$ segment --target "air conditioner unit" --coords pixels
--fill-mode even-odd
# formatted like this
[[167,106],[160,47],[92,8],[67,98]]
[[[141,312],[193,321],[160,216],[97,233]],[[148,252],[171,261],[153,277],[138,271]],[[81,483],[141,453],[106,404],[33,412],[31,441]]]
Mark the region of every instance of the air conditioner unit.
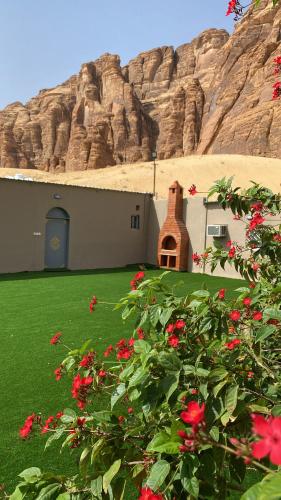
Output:
[[226,236],[227,230],[227,225],[208,225],[207,228],[207,232],[208,236],[212,236],[217,238],[221,238]]

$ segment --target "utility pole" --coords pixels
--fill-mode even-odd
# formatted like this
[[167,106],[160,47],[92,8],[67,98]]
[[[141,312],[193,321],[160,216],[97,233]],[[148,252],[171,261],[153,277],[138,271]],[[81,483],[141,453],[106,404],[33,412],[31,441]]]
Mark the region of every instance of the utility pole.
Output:
[[156,164],[157,152],[155,151],[153,151],[151,157],[152,155],[153,163],[153,196],[157,195],[156,194]]

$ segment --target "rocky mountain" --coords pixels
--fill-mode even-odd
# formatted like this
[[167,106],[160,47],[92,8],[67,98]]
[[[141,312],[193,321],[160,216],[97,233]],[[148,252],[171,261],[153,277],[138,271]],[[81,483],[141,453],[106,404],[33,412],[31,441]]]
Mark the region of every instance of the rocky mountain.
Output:
[[34,168],[55,172],[94,169],[116,164],[150,160],[152,151],[156,149],[160,160],[192,154],[227,153],[281,157],[281,99],[272,101],[273,67],[273,58],[281,54],[281,2],[273,10],[271,0],[262,0],[258,9],[250,8],[231,36],[224,30],[211,29],[204,32],[191,42],[174,49],[166,46],[141,53],[126,66],[121,67],[118,55],[105,54],[95,61],[83,64],[80,73],[53,89],[43,90],[25,105],[17,102],[10,105],[0,112],[0,167]]

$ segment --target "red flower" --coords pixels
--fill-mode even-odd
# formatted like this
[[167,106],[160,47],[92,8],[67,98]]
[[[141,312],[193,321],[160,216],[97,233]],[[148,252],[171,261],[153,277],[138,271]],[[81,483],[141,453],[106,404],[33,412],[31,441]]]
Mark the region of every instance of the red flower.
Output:
[[140,500],[164,500],[162,495],[160,494],[155,494],[150,488],[146,487],[145,487],[141,489],[139,498],[137,499]]
[[236,310],[234,310],[229,313],[229,318],[233,321],[239,321],[240,317],[241,319],[241,315],[240,311]]
[[249,371],[247,374],[247,378],[250,379],[254,377],[254,372],[253,371]]
[[190,188],[188,190],[189,194],[192,196],[196,195],[198,193],[196,189],[196,187],[193,183]]
[[232,340],[231,342],[225,343],[225,345],[229,350],[233,350],[235,347],[241,343],[241,340],[237,339]]
[[125,418],[124,416],[119,416],[118,419],[120,425],[124,422]]
[[256,227],[256,226],[261,224],[265,221],[264,217],[259,213],[261,212],[255,212],[249,224],[249,231],[253,231]]
[[191,394],[194,395],[198,394],[198,390],[196,389],[191,389]]
[[252,453],[253,457],[259,459],[263,458],[268,455],[271,462],[276,465],[281,465],[281,417],[270,417],[266,420],[263,416],[252,414],[253,426],[253,433],[263,438],[261,440],[252,444]]
[[59,381],[61,379],[62,375],[62,368],[61,366],[57,368],[54,371],[54,373],[56,377],[56,381]]
[[94,306],[97,304],[97,300],[96,296],[93,296],[92,300],[91,301],[89,306],[90,312],[93,312],[95,308]]
[[259,212],[263,210],[264,206],[262,202],[260,201],[259,201],[255,203],[250,206],[251,211],[255,212]]
[[200,408],[200,405],[195,401],[190,401],[187,406],[187,411],[185,411],[181,412],[181,419],[186,423],[188,423],[195,426],[204,421],[205,416],[204,414],[205,408],[205,404],[203,403]]
[[173,333],[175,329],[175,325],[173,324],[168,324],[168,326],[166,328],[166,332],[169,333]]
[[176,348],[178,347],[179,342],[179,338],[175,335],[170,335],[168,338],[168,343],[171,347]]
[[260,267],[260,265],[258,263],[254,262],[251,267],[252,267],[252,268],[256,273]]
[[58,343],[62,334],[61,332],[57,332],[50,340],[50,344],[54,345]]
[[201,258],[197,253],[193,253],[192,255],[192,259],[195,264],[198,265],[200,264]]
[[109,345],[106,350],[105,350],[103,354],[105,356],[103,357],[108,357],[112,351],[113,350],[113,346],[111,345]]
[[33,412],[33,414],[27,417],[22,428],[21,428],[19,432],[20,436],[22,439],[26,439],[28,437],[32,430],[33,423],[36,417],[36,416]]
[[258,321],[262,320],[263,314],[262,312],[258,311],[254,311],[253,314],[252,318],[254,319],[252,320]]
[[131,407],[129,407],[127,411],[128,411],[128,414],[132,414],[134,411],[135,410]]
[[226,247],[230,248],[232,245],[232,241],[230,240],[228,240],[226,244]]
[[[51,416],[45,421],[45,425],[43,427],[41,431],[41,433],[46,433],[50,428],[50,424],[54,421],[55,417],[53,416]],[[56,426],[57,425],[53,425],[54,429]]]
[[128,344],[128,346],[132,347],[134,345],[135,341],[135,339],[134,338],[130,338]]
[[254,282],[250,282],[249,285],[250,288],[253,289],[257,286],[256,285]]
[[142,328],[137,328],[137,331],[138,339],[144,339],[144,332]]
[[273,100],[278,99],[281,95],[281,82],[279,81],[277,81],[273,86],[273,93],[272,98]]
[[131,290],[136,290],[137,288],[137,283],[134,279],[130,281]]
[[116,347],[118,348],[122,348],[126,346],[127,344],[127,343],[126,339],[123,338],[121,339],[116,343]]
[[84,356],[79,364],[81,366],[86,368],[90,368],[92,365],[94,361],[94,354],[93,352],[89,352],[88,354]]
[[132,350],[134,349],[130,349],[127,347],[123,347],[125,348],[120,349],[118,353],[117,354],[117,358],[118,360],[123,359],[129,359],[132,355],[134,351]]
[[243,299],[243,304],[247,307],[249,307],[251,305],[252,299],[249,297],[247,297]]
[[74,377],[72,387],[72,394],[73,398],[77,399],[77,405],[80,409],[84,409],[86,402],[88,392],[93,381],[93,378],[89,376],[81,378],[80,374],[79,374]]
[[281,242],[281,234],[277,233],[273,235],[273,240],[277,242]]
[[186,324],[184,320],[180,319],[176,321],[175,325],[175,329],[181,330],[182,329],[186,326]]
[[134,276],[135,281],[140,281],[144,279],[145,275],[146,274],[142,271],[138,271],[140,272],[136,273],[135,278]]
[[56,419],[60,419],[63,415],[63,412],[58,412],[56,415]]
[[234,258],[236,252],[236,248],[233,246],[232,246],[229,251],[228,253],[228,257],[230,258]]
[[98,376],[101,378],[102,378],[106,377],[107,373],[105,372],[107,371],[101,370],[98,372]]
[[218,297],[219,299],[224,300],[225,296],[226,289],[222,288],[223,289],[220,289],[218,293]]

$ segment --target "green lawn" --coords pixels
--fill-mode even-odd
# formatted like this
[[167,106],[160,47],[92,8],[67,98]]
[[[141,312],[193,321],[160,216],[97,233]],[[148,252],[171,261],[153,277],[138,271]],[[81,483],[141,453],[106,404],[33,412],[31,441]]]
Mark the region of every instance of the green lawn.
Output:
[[[26,273],[0,276],[0,304],[1,366],[0,389],[1,393],[0,428],[0,483],[4,483],[9,492],[15,483],[16,475],[24,469],[34,465],[46,470],[61,472],[72,472],[75,467],[76,455],[69,456],[68,450],[59,456],[53,446],[44,452],[45,437],[38,436],[33,439],[25,441],[20,440],[18,432],[28,414],[41,412],[46,417],[68,406],[76,407],[69,390],[70,381],[64,380],[56,382],[53,373],[64,355],[62,345],[51,346],[49,340],[57,331],[61,331],[67,345],[71,347],[80,346],[84,340],[91,337],[95,340],[97,350],[103,350],[105,346],[131,334],[131,324],[123,324],[119,312],[113,312],[111,306],[98,306],[93,314],[89,314],[89,301],[94,294],[101,300],[112,302],[116,301],[129,289],[129,282],[135,271],[135,267],[126,269],[52,273]],[[223,287],[230,292],[243,284],[243,280],[234,280],[187,273],[171,273],[166,280],[172,283],[183,282],[177,293],[184,294],[190,290],[198,290],[204,283],[213,292]],[[146,276],[154,276],[160,274],[160,270],[148,270]]]

